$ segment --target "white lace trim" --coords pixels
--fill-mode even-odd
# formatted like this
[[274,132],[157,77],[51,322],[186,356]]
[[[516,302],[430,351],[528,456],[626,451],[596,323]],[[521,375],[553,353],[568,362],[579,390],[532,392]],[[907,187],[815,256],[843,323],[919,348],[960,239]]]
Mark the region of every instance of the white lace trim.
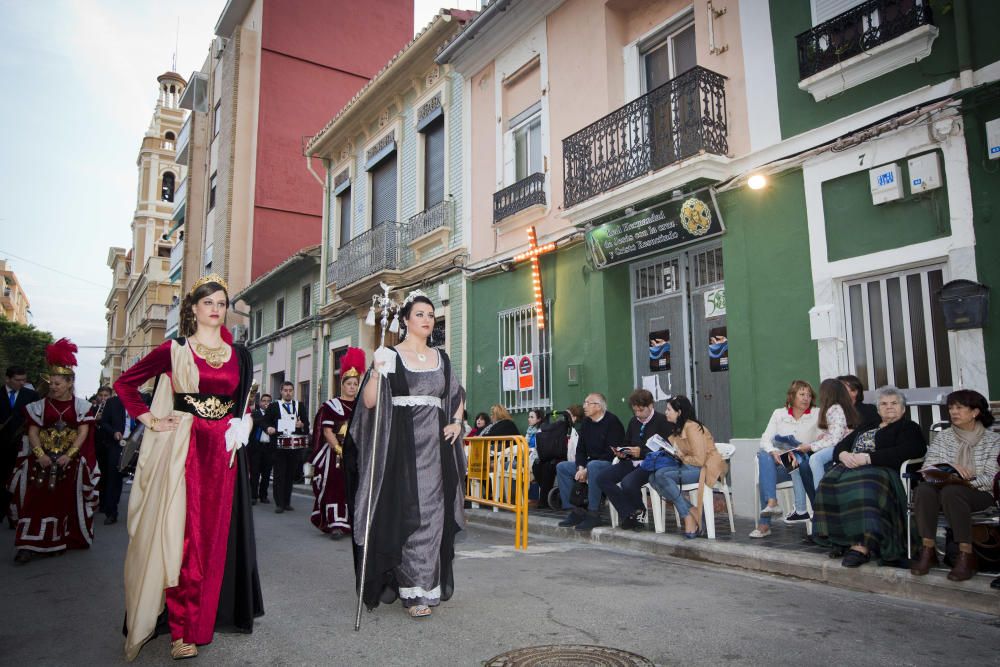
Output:
[[410,407],[419,406],[428,406],[442,408],[442,401],[439,397],[431,396],[415,395],[413,396],[406,396],[392,397],[392,404],[395,406],[406,406]]
[[427,590],[420,587],[399,587],[399,596],[404,599],[410,599],[421,598],[431,600],[441,599],[441,591],[440,586],[435,586],[432,590]]

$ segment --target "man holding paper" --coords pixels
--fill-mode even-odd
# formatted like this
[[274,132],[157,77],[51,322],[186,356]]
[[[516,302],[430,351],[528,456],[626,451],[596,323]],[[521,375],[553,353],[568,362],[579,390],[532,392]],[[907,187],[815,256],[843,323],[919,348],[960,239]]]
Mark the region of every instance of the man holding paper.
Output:
[[641,528],[639,519],[645,512],[641,494],[641,487],[646,484],[653,471],[640,468],[640,463],[652,449],[670,445],[667,439],[674,430],[663,414],[655,412],[653,394],[645,389],[636,389],[628,398],[634,416],[630,421],[625,433],[626,446],[613,449],[613,454],[618,460],[617,464],[605,469],[596,480],[598,486],[615,508],[621,518],[620,528],[633,530]]

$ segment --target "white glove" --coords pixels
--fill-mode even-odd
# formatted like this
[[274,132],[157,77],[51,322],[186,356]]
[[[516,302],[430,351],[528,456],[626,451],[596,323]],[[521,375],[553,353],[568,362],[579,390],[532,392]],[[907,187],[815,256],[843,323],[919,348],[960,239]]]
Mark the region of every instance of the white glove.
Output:
[[250,433],[252,429],[252,421],[251,416],[247,415],[242,418],[231,418],[229,421],[229,426],[225,434],[226,452],[233,452],[237,449],[244,446],[248,443]]
[[373,357],[374,369],[384,377],[387,377],[395,371],[396,365],[396,352],[383,346],[375,350]]

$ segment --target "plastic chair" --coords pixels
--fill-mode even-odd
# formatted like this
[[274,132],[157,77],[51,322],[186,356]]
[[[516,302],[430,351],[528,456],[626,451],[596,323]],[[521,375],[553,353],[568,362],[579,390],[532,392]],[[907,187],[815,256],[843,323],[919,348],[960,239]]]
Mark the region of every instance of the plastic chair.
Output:
[[[714,492],[718,491],[724,494],[731,532],[735,533],[735,527],[733,507],[730,470],[711,487],[706,486],[702,503],[703,517],[703,523],[708,539],[715,539]],[[666,501],[648,484],[642,488],[644,501],[650,505],[653,516],[655,533],[665,533],[665,511]],[[716,449],[728,464],[737,449],[729,443],[716,443]],[[693,506],[697,501],[698,482],[682,485],[680,491],[689,493],[690,501]],[[679,529],[681,526],[681,519],[675,507],[674,514]]]

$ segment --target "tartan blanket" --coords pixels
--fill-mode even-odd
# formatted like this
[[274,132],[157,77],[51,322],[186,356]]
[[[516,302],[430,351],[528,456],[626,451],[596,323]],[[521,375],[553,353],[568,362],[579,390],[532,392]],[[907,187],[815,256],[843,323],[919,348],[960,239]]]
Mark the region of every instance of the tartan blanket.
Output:
[[814,509],[814,540],[820,545],[848,547],[857,544],[866,546],[882,563],[898,561],[906,556],[906,518],[905,491],[896,471],[888,468],[868,466],[852,469],[837,465],[824,476],[817,491]]

